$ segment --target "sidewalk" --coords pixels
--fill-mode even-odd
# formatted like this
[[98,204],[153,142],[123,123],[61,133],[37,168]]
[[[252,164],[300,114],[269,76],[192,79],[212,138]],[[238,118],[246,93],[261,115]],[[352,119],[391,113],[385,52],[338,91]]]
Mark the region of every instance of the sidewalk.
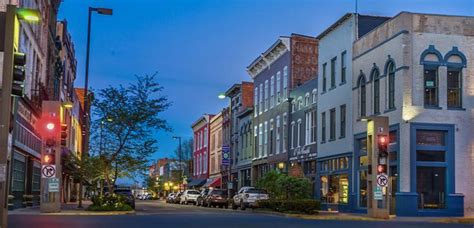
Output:
[[332,212],[324,211],[320,211],[317,215],[293,214],[289,214],[285,213],[284,215],[288,217],[292,217],[305,219],[324,220],[337,220],[360,221],[387,221],[410,222],[422,222],[445,223],[455,223],[470,224],[474,224],[474,216],[464,217],[400,217],[392,216],[388,219],[379,219],[370,217],[366,214],[344,213]]
[[103,212],[99,212],[87,211],[86,209],[91,203],[91,201],[83,201],[82,206],[84,208],[78,208],[78,202],[72,203],[61,204],[61,212],[53,213],[40,213],[40,207],[38,206],[31,207],[25,208],[21,208],[9,211],[8,210],[8,215],[116,215],[135,214],[135,211],[123,211]]

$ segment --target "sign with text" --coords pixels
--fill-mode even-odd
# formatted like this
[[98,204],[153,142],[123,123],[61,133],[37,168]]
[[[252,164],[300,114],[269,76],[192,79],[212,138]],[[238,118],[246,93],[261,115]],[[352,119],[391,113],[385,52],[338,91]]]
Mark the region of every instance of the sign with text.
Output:
[[378,187],[377,186],[374,192],[374,200],[383,200],[383,195],[382,188]]
[[48,178],[48,192],[59,192],[59,178]]
[[230,146],[222,146],[222,165],[230,165]]

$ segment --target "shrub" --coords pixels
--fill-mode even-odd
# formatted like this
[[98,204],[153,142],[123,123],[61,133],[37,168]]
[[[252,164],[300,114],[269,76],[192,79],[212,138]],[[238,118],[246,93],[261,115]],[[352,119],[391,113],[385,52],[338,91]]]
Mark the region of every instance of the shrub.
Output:
[[257,184],[257,187],[267,190],[270,195],[271,199],[290,199],[294,200],[299,199],[311,199],[311,182],[306,178],[302,178],[289,176],[285,174],[274,171],[270,171],[259,180]]
[[275,200],[267,200],[259,201],[258,203],[259,207],[266,209],[268,209],[279,212],[294,213],[315,214],[319,209],[320,211],[320,201],[310,199],[288,200],[277,200],[273,199]]
[[131,206],[127,204],[126,203],[124,196],[113,194],[112,195],[100,196],[95,196],[91,198],[92,203],[87,209],[87,210],[94,211],[129,211],[133,210]]

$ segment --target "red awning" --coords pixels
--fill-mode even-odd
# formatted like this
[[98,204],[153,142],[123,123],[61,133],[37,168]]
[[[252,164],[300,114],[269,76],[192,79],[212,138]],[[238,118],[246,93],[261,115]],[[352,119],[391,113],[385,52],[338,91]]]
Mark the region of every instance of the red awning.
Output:
[[221,185],[222,179],[221,177],[217,177],[215,178],[209,179],[204,186],[205,187],[220,187]]

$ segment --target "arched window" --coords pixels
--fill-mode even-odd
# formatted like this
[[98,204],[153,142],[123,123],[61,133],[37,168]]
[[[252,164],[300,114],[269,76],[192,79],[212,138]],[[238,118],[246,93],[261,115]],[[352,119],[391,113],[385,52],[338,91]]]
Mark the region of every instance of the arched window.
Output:
[[453,47],[453,49],[447,53],[444,59],[445,64],[446,62],[447,68],[447,107],[453,109],[457,109],[462,108],[462,68],[466,66],[466,58],[463,53],[459,51],[457,47]]
[[387,75],[388,87],[388,109],[390,110],[395,108],[395,101],[394,103],[395,95],[395,64],[393,60],[389,58],[388,62],[385,65],[385,74]]
[[301,96],[299,97],[298,98],[298,110],[301,110],[303,107],[303,100]]
[[360,113],[359,111],[361,117],[366,116],[366,80],[364,75],[362,73],[359,77],[358,83],[360,92],[359,95],[360,96],[359,98],[360,106],[359,104],[360,109]]
[[443,64],[443,59],[439,51],[435,49],[434,45],[430,45],[421,55],[420,59],[420,63],[425,67],[423,67],[424,97],[424,107],[438,107],[439,98],[438,100],[439,93],[438,82],[438,67]]
[[380,82],[379,78],[380,74],[378,69],[374,64],[374,67],[371,73],[371,77],[373,81],[373,105],[374,111],[373,109],[374,114],[379,114],[380,112]]
[[313,104],[317,102],[317,89],[313,89],[312,94],[312,102]]
[[311,94],[307,93],[305,95],[305,101],[304,106],[306,106],[310,105],[310,95]]

